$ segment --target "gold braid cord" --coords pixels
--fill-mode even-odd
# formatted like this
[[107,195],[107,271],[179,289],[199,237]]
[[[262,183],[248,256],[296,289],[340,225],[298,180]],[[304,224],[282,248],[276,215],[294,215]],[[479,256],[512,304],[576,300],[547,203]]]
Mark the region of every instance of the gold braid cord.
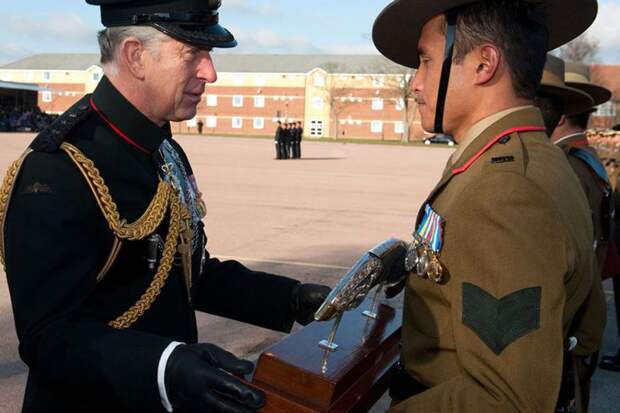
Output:
[[20,158],[13,162],[8,169],[3,181],[2,185],[0,188],[0,262],[4,268],[5,265],[4,236],[4,231],[8,205],[14,188],[15,182],[25,158],[32,151],[29,149],[24,152]]
[[137,221],[128,224],[120,218],[116,205],[113,201],[108,188],[93,162],[89,159],[76,147],[65,142],[60,146],[74,162],[87,181],[103,214],[116,238],[113,250],[104,268],[97,278],[99,282],[112,265],[120,247],[119,239],[136,240],[144,239],[153,233],[162,222],[169,207],[170,211],[170,222],[162,256],[158,269],[148,288],[134,305],[121,315],[107,324],[112,327],[118,329],[126,329],[138,320],[152,305],[160,294],[169,275],[177,248],[181,227],[181,204],[180,199],[170,184],[160,180],[156,194],[145,212]]
[[65,142],[60,146],[75,163],[86,179],[111,229],[116,236],[121,239],[134,240],[140,240],[145,238],[154,232],[161,223],[165,215],[172,192],[172,188],[170,184],[160,180],[155,196],[144,213],[137,221],[127,224],[125,220],[121,220],[116,204],[113,201],[108,188],[93,162],[74,146]]
[[109,323],[109,326],[118,329],[125,329],[129,327],[139,319],[151,306],[159,295],[169,275],[176,251],[181,219],[179,198],[175,195],[171,200],[170,211],[170,224],[168,233],[165,241],[163,254],[156,274],[148,288],[145,292],[135,304],[123,314]]

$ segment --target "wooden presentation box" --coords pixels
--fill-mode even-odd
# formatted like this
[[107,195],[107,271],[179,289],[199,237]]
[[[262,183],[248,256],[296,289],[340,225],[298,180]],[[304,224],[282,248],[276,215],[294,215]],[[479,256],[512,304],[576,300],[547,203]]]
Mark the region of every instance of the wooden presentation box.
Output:
[[389,369],[398,359],[402,312],[402,300],[389,300],[394,302],[378,305],[375,319],[364,316],[362,311],[370,309],[373,301],[369,298],[357,308],[344,314],[334,341],[339,347],[333,352],[318,346],[319,341],[328,337],[335,320],[312,323],[269,348],[259,356],[252,383],[266,392],[267,402],[261,413],[324,413],[367,412],[387,390]]

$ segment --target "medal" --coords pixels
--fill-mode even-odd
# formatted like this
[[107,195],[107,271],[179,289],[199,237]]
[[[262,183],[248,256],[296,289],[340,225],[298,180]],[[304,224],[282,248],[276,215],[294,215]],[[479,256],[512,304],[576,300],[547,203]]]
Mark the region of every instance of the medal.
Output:
[[443,268],[439,258],[443,240],[443,228],[446,221],[433,210],[428,203],[425,207],[425,214],[417,229],[413,234],[413,241],[409,244],[405,260],[405,269],[410,272],[414,272],[421,278],[428,278],[437,283],[443,282]]

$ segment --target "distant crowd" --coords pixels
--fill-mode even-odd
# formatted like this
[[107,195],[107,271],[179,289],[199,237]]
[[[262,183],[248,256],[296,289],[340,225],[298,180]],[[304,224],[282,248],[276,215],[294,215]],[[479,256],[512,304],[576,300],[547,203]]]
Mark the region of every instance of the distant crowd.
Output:
[[38,132],[44,129],[51,124],[58,115],[50,115],[43,112],[37,107],[31,108],[10,107],[6,105],[0,105],[0,132]]

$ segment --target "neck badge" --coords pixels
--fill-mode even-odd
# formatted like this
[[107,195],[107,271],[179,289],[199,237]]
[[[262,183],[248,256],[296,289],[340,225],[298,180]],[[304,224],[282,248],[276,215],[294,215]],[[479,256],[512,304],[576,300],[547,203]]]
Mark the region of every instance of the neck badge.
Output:
[[415,272],[420,278],[433,280],[434,282],[439,283],[443,280],[443,269],[439,259],[443,241],[443,232],[445,221],[442,217],[433,210],[429,204],[425,204],[425,214],[416,231],[412,232],[413,240],[408,246],[407,254],[405,260],[405,269],[410,272]]

